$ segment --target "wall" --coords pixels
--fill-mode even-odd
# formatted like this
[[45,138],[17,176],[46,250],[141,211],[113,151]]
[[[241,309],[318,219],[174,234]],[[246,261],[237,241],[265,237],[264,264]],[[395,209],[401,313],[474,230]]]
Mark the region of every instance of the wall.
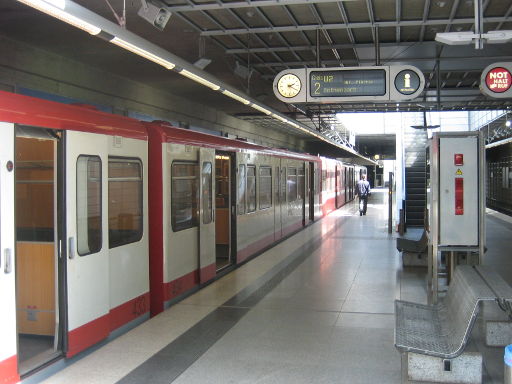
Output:
[[112,107],[113,112],[124,115],[132,113],[155,117],[175,122],[183,122],[187,125],[246,138],[255,143],[275,147],[283,147],[299,151],[305,149],[305,142],[270,128],[264,128],[236,118],[216,109],[201,105],[166,91],[149,87],[141,83],[106,72],[98,68],[94,68],[69,59],[8,38],[0,35],[0,75],[0,89],[10,91],[17,90],[22,87],[36,90],[81,101],[85,103],[96,104]]

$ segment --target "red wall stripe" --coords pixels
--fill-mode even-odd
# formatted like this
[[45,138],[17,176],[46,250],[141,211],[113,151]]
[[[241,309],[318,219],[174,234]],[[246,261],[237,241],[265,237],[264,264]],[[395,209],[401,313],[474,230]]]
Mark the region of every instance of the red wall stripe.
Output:
[[0,361],[0,384],[11,384],[18,383],[20,379],[17,370],[17,356],[15,355],[5,360]]

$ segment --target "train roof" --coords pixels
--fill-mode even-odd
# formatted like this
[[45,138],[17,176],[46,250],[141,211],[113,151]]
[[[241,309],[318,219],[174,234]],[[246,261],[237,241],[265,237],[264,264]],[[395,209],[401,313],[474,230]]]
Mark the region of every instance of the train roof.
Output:
[[173,143],[210,148],[214,148],[219,150],[235,152],[245,152],[254,151],[260,153],[269,155],[303,160],[308,161],[318,161],[319,157],[304,153],[299,153],[293,152],[283,149],[278,149],[266,147],[244,141],[190,130],[182,128],[178,128],[163,122],[154,122],[150,123],[145,123],[148,127],[149,134],[157,134],[162,143]]
[[145,127],[141,122],[131,118],[99,111],[87,107],[69,104],[65,104],[3,91],[0,91],[0,121],[11,122],[25,125],[64,130],[71,130],[103,134],[145,140],[149,139]]
[[96,110],[88,106],[80,105],[66,104],[3,91],[0,91],[0,121],[11,122],[31,126],[54,129],[79,131],[131,138],[148,141],[149,135],[156,134],[160,142],[176,143],[186,145],[214,148],[220,150],[236,152],[246,152],[253,151],[268,155],[310,161],[318,161],[319,157],[304,153],[297,153],[286,150],[266,147],[243,141],[175,127],[168,123],[159,121],[151,122],[142,122],[135,119]]

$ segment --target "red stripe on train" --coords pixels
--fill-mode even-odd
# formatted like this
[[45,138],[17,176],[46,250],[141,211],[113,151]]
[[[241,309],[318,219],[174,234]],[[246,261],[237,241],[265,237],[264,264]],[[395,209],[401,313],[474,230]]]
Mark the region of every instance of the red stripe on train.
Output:
[[196,270],[184,275],[179,278],[172,281],[164,284],[164,301],[166,302],[179,296],[195,287],[200,284],[199,276],[201,276],[201,283],[207,282],[215,277],[216,273],[216,262],[201,269],[200,273]]
[[148,292],[144,294],[137,297],[110,310],[109,316],[110,326],[110,332],[149,312],[149,300],[150,296]]
[[68,335],[68,350],[66,354],[68,358],[73,356],[87,348],[108,337],[110,330],[109,314],[100,317],[69,332]]
[[20,379],[17,370],[17,356],[15,355],[7,359],[0,362],[0,384],[11,384],[18,383]]
[[[245,248],[237,252],[237,263],[243,262],[245,260],[250,256],[274,243],[275,239],[279,239],[280,235],[277,231],[249,245]],[[303,227],[302,220],[301,220],[283,229],[283,237],[296,231]]]

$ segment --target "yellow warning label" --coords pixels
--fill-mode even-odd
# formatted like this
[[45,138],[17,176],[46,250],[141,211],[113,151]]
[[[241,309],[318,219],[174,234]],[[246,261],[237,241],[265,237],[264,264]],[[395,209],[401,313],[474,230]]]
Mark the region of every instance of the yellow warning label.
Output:
[[460,168],[458,170],[457,168],[456,175],[460,176],[463,175],[463,174]]

